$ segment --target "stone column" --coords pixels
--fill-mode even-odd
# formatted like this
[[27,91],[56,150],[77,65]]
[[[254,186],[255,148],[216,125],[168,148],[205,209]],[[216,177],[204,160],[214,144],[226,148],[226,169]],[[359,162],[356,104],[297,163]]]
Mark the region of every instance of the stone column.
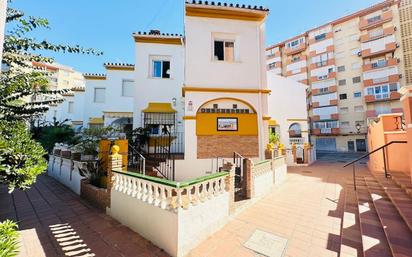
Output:
[[232,213],[235,209],[234,205],[235,199],[235,168],[233,164],[229,162],[225,163],[224,162],[222,169],[223,171],[227,171],[230,173],[229,174],[225,179],[225,189],[229,194],[229,203],[230,213]]
[[111,192],[113,181],[113,174],[112,170],[116,170],[121,171],[122,169],[122,155],[118,154],[119,148],[116,144],[112,148],[112,155],[109,155],[108,160],[107,179],[107,189],[110,194],[110,190]]
[[297,148],[295,144],[292,144],[292,151],[293,159],[294,163],[297,163]]
[[304,162],[305,164],[309,164],[310,158],[310,145],[306,143],[304,145]]
[[401,98],[401,102],[403,106],[403,109],[405,117],[405,123],[407,134],[408,147],[409,155],[408,153],[409,158],[408,163],[409,161],[409,168],[411,176],[412,178],[412,86],[409,86],[402,89],[401,88],[401,92],[403,95]]

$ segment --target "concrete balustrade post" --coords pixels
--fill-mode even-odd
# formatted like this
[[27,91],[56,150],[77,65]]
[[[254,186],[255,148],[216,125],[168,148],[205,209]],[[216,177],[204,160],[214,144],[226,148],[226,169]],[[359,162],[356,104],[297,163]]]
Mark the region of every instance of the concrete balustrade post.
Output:
[[254,197],[254,186],[253,167],[254,165],[252,160],[248,159],[244,159],[243,162],[244,182],[243,187],[244,185],[244,191],[246,195],[245,195],[247,199],[250,199]]
[[297,148],[295,144],[292,144],[292,151],[293,159],[294,163],[297,163]]

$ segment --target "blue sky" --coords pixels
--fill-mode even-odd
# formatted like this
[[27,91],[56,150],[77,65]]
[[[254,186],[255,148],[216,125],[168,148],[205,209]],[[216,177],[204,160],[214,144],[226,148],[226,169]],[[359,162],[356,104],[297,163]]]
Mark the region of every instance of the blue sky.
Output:
[[[71,66],[82,72],[104,72],[103,62],[121,62],[134,63],[134,44],[131,34],[137,31],[147,31],[151,29],[159,29],[163,32],[170,33],[183,33],[183,12],[184,0],[13,0],[10,6],[23,10],[28,15],[43,17],[49,19],[51,30],[38,30],[30,36],[41,40],[46,38],[50,41],[58,43],[80,44],[85,47],[91,47],[103,51],[104,55],[100,57],[83,55],[59,54],[49,54],[60,63]],[[222,2],[258,5],[262,5],[270,8],[270,14],[266,26],[266,37],[267,45],[271,45],[314,27],[379,2],[379,0],[295,0],[291,1],[277,0],[234,0]]]

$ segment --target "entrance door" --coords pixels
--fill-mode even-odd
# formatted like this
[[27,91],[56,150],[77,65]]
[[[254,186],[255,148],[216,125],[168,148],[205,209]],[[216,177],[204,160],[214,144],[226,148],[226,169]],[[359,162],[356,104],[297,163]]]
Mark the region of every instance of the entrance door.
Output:
[[349,141],[347,142],[348,146],[348,151],[350,152],[354,152],[355,150],[355,145],[354,141]]
[[357,139],[356,142],[356,146],[357,152],[366,152],[367,148],[366,150],[366,140],[364,139]]

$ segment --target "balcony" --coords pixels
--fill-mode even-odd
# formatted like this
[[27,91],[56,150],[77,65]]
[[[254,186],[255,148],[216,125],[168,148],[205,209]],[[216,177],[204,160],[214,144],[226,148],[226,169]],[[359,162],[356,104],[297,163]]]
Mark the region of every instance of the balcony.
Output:
[[274,54],[270,54],[265,57],[269,60],[273,58],[280,57],[281,57],[281,52],[275,52]]
[[299,53],[306,50],[306,43],[302,43],[296,46],[297,47],[289,48],[285,48],[284,53],[287,55],[291,55]]
[[319,42],[321,42],[325,40],[333,38],[333,33],[331,30],[330,32],[315,36],[314,38],[309,38],[309,42],[308,40],[309,45],[315,44]]
[[367,33],[368,34],[361,35],[360,41],[363,43],[374,40],[380,39],[380,38],[392,35],[395,33],[395,26],[391,26],[389,27],[377,32],[375,31]]
[[329,100],[328,104],[323,104],[322,106],[320,102],[313,102],[312,105],[313,108],[316,108],[328,106],[337,106],[338,104],[338,100],[336,99],[331,99],[333,100]]
[[311,83],[320,81],[329,79],[333,79],[336,78],[336,72],[331,72],[325,75],[319,76],[312,76],[310,79],[310,81]]
[[333,52],[335,51],[335,48],[333,44],[332,44],[328,46],[322,50],[318,51],[316,50],[310,51],[308,55],[310,56],[308,57],[313,57],[320,54],[324,53]]
[[367,118],[375,118],[382,114],[397,113],[403,113],[403,109],[401,108],[392,108],[392,109],[384,111],[370,110],[369,109],[366,113]]
[[398,92],[390,92],[388,93],[381,94],[375,95],[366,95],[364,98],[365,102],[367,103],[371,103],[385,101],[399,100],[401,98],[401,94]]
[[398,59],[394,58],[390,58],[384,61],[374,62],[367,64],[365,64],[362,66],[363,72],[384,68],[398,65],[399,61]]
[[339,135],[340,133],[340,128],[324,128],[318,129],[320,128],[314,128],[316,129],[312,129],[311,132],[312,135]]
[[301,56],[293,58],[288,58],[286,61],[286,65],[290,65],[296,63],[298,63],[302,61],[306,61],[307,60],[307,56],[305,55],[301,55]]
[[312,88],[312,95],[319,95],[329,93],[333,93],[337,92],[337,86],[335,85],[331,86],[330,85],[327,89],[325,88],[321,89],[317,88]]
[[[377,56],[392,52],[393,52],[398,48],[398,44],[395,41],[391,36],[388,37],[386,37],[379,39],[380,46],[377,47],[378,43],[373,49],[371,45],[371,47],[365,46],[361,53],[362,58],[368,58]],[[388,40],[384,40],[388,38],[391,38]],[[385,42],[387,41],[393,41],[391,42]]]
[[328,61],[323,61],[315,63],[311,63],[309,67],[311,69],[309,70],[314,70],[318,68],[325,67],[323,66],[328,66],[335,65],[336,63],[334,58],[330,59],[326,60]]
[[385,77],[374,79],[364,79],[364,86],[367,87],[375,85],[378,85],[388,83],[396,83],[400,81],[400,74],[394,74]]
[[286,72],[286,76],[292,76],[297,74],[306,73],[307,73],[308,70],[307,67],[303,67],[301,68],[300,68],[299,72],[295,72],[295,70],[293,71],[288,71]]
[[335,114],[325,115],[313,115],[311,118],[312,123],[313,121],[330,120],[339,120],[339,114],[337,113],[333,113]]
[[393,15],[392,10],[387,10],[380,15],[367,19],[363,17],[360,19],[359,28],[360,30],[364,30],[376,27],[392,20],[393,19]]

